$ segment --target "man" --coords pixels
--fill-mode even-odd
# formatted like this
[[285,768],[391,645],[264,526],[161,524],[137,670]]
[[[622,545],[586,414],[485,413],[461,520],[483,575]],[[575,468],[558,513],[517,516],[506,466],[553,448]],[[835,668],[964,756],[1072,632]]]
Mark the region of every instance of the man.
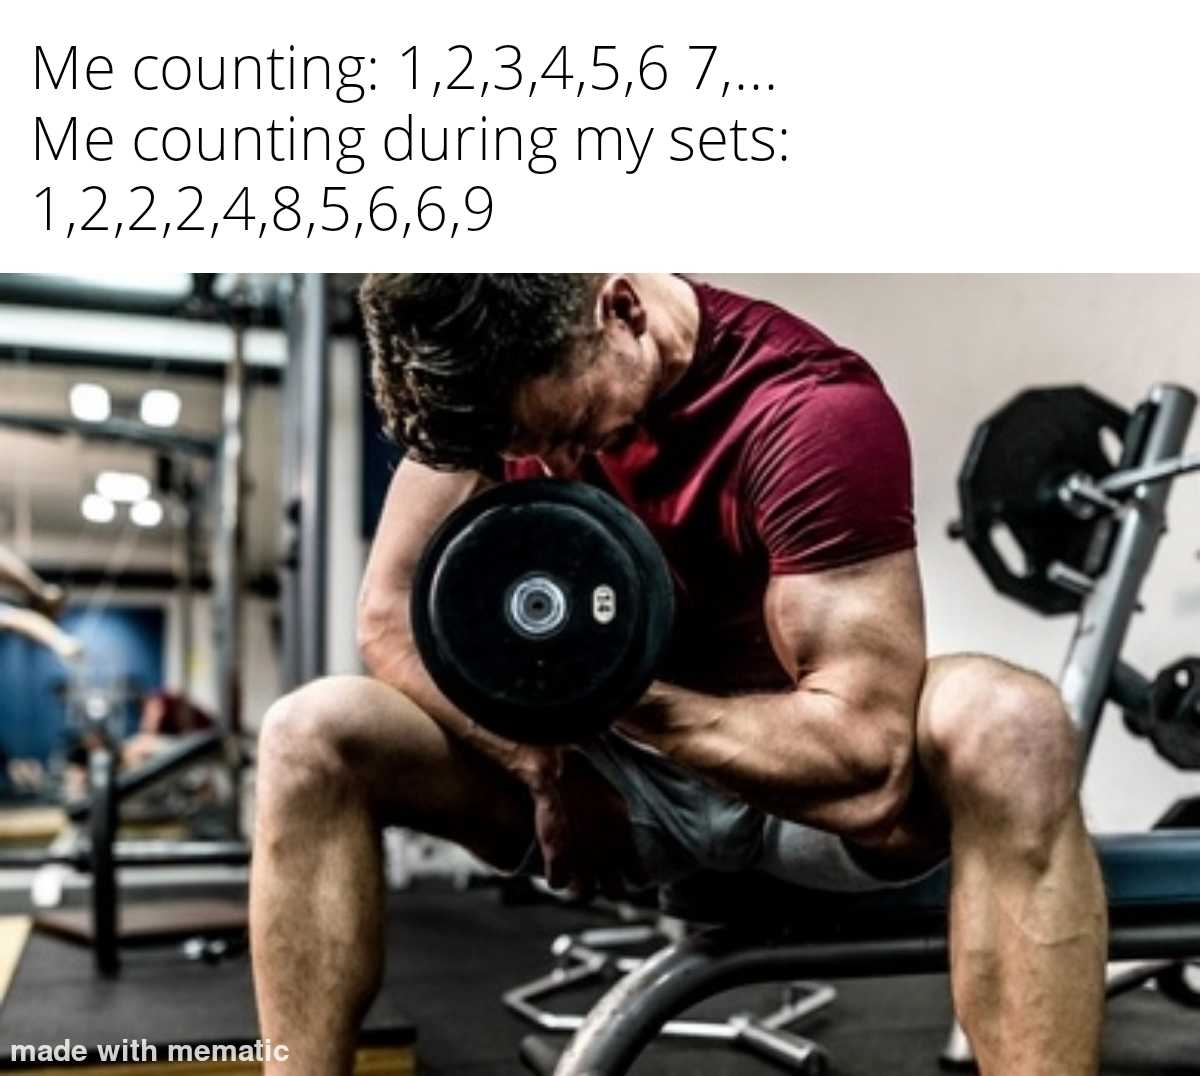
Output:
[[[276,704],[263,727],[251,914],[263,1033],[291,1046],[291,1073],[348,1073],[356,1028],[380,977],[380,825],[398,823],[458,841],[502,870],[544,870],[552,884],[610,888],[675,878],[697,869],[758,870],[834,891],[877,888],[915,877],[951,853],[952,982],[956,1004],[985,1074],[1070,1076],[1097,1071],[1106,931],[1102,885],[1076,797],[1076,739],[1054,687],[1036,676],[977,655],[926,660],[906,432],[875,374],[862,359],[777,307],[664,274],[620,275],[372,275],[361,292],[378,401],[391,430],[410,452],[393,479],[362,587],[359,632],[371,678],[318,681]],[[545,473],[597,483],[637,511],[663,547],[679,586],[680,628],[660,680],[611,732],[565,752],[516,746],[484,732],[451,706],[427,677],[410,636],[407,601],[415,560],[438,521],[481,487],[498,459],[502,479]]]

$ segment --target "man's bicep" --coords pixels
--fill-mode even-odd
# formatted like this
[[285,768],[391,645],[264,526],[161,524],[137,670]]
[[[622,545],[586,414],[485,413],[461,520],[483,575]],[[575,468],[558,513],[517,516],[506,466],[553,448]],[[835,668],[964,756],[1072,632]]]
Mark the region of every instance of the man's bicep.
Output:
[[764,598],[765,621],[775,653],[797,686],[805,690],[830,694],[857,708],[905,706],[916,703],[926,658],[922,599],[916,557],[912,551],[902,551],[830,571],[772,576]]

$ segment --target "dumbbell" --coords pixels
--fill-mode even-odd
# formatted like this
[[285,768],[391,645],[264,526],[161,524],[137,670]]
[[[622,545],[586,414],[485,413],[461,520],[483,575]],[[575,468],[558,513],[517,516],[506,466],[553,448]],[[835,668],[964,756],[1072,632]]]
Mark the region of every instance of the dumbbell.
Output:
[[452,512],[429,540],[416,569],[411,597],[411,622],[416,645],[431,678],[450,701],[480,725],[508,739],[535,745],[574,742],[604,729],[645,692],[668,645],[674,612],[673,585],[663,554],[644,525],[616,499],[593,486],[571,481],[532,479],[495,485]]

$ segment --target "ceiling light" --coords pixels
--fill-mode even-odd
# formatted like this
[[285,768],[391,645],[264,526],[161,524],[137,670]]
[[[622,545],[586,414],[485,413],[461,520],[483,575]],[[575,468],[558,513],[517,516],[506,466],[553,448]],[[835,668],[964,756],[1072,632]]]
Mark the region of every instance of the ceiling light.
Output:
[[131,506],[130,511],[130,520],[139,527],[150,528],[157,527],[163,518],[163,509],[158,501],[151,499],[145,499]]
[[144,393],[141,399],[140,410],[141,421],[147,425],[166,428],[177,424],[181,411],[181,400],[178,394],[170,390],[154,389]]
[[91,422],[102,422],[108,419],[111,413],[111,401],[109,392],[101,385],[90,383],[75,383],[69,391],[69,405],[71,413],[77,420]]
[[107,498],[97,493],[90,493],[85,495],[81,503],[81,512],[85,519],[94,523],[109,523],[114,519],[116,512],[113,502]]
[[151,489],[149,480],[140,474],[116,471],[104,471],[97,476],[95,488],[97,493],[111,501],[121,503],[134,503],[144,500],[150,495]]

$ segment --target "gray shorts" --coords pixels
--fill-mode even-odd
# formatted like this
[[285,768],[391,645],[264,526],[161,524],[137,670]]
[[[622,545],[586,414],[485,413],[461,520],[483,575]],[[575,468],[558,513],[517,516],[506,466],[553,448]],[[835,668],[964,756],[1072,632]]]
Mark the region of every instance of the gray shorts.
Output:
[[[715,788],[663,756],[647,750],[611,732],[577,745],[586,758],[623,796],[629,808],[634,844],[644,870],[653,885],[667,884],[700,871],[739,872],[752,869],[807,888],[839,892],[859,892],[904,886],[929,871],[911,878],[884,879],[873,874],[853,856],[840,836],[767,814]],[[540,856],[535,845],[518,871],[535,874],[540,868]]]

